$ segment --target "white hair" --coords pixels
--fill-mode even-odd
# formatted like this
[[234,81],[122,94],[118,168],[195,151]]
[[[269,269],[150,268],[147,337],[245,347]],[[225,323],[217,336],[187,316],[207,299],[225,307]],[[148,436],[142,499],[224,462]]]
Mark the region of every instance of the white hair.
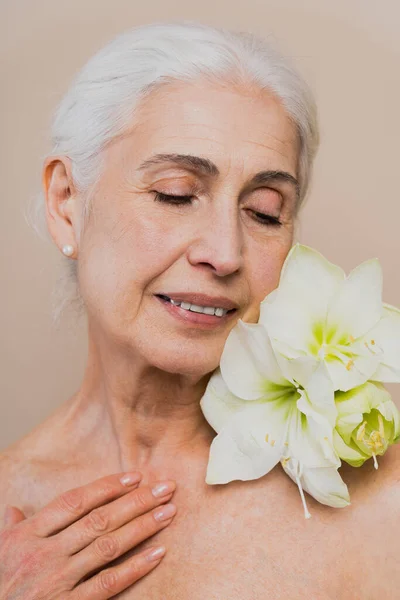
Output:
[[[155,89],[173,82],[194,80],[204,77],[213,82],[228,84],[256,85],[260,89],[267,89],[278,98],[296,127],[299,141],[298,177],[300,190],[299,204],[303,201],[309,185],[313,161],[319,142],[316,104],[307,84],[283,56],[262,39],[248,32],[237,32],[189,21],[159,22],[137,27],[119,35],[93,56],[79,72],[57,108],[52,127],[52,154],[68,155],[72,164],[72,176],[76,189],[85,199],[83,219],[88,215],[90,192],[101,174],[103,150],[115,137],[123,133],[130,124],[141,101]],[[76,260],[66,259],[68,266],[60,280],[63,301],[58,306],[56,319],[66,304],[79,297],[76,274]],[[35,223],[44,211],[43,196],[37,197]],[[72,283],[73,291],[66,293],[68,279]]]

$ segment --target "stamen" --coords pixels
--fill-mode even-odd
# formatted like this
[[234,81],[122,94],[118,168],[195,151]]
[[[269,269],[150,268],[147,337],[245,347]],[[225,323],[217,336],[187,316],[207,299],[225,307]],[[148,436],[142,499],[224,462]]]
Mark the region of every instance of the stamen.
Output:
[[378,414],[379,430],[379,432],[381,436],[384,440],[385,437],[384,432],[384,426],[383,419],[381,414]]
[[373,431],[372,433],[371,431],[369,445],[374,445],[378,447],[383,447],[382,440],[380,432],[376,431]]
[[355,339],[352,335],[349,335],[349,342],[352,343],[356,340]]
[[267,433],[265,437],[265,441],[268,443],[269,438],[269,434]]
[[[364,344],[369,351],[373,354],[375,355],[381,353],[379,354],[383,354],[383,349],[378,345],[374,339],[371,339],[369,343],[365,341]],[[371,349],[370,345],[375,347],[375,349]]]
[[364,421],[360,426],[357,431],[357,435],[356,437],[357,441],[364,441],[365,434],[365,430],[367,423],[367,421]]
[[[334,356],[340,360],[341,360],[342,363],[347,363],[348,365],[349,358],[347,355],[341,352],[337,349],[340,346],[335,346],[337,347],[332,347],[329,352],[330,355]],[[346,349],[347,351],[347,346]]]
[[[364,344],[367,349],[373,354],[376,354],[376,352],[374,352],[374,350],[370,347],[369,343],[365,341]],[[371,339],[371,345],[372,343],[373,339],[372,341]],[[374,343],[375,345],[375,342]]]
[[[365,377],[365,375],[357,366],[354,361],[354,358],[357,358],[357,354],[350,351],[348,346],[337,345],[329,350],[329,354],[339,359],[345,366],[347,370],[354,368],[356,372]],[[344,353],[341,352],[337,349],[343,349]],[[370,352],[374,352],[370,349],[369,347]]]
[[271,440],[270,445],[273,446],[275,445],[275,440]]
[[365,439],[365,431],[367,423],[368,422],[364,421],[357,431],[357,435],[356,437],[357,441],[362,441],[371,451],[372,456],[374,461],[374,465],[375,469],[378,469],[378,464],[376,454],[382,454],[387,446],[387,441],[385,437],[384,425],[382,415],[378,414],[379,431],[375,430],[371,431],[367,439]]

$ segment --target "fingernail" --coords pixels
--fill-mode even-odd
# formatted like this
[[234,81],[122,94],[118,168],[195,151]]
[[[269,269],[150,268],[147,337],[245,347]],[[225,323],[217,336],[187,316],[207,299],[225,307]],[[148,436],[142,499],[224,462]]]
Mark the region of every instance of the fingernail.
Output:
[[159,509],[154,513],[154,517],[157,521],[161,521],[166,520],[170,518],[175,514],[176,510],[176,508],[174,504],[168,504]]
[[171,481],[164,481],[166,482],[161,482],[154,486],[152,490],[152,494],[156,497],[161,497],[166,495],[174,491],[176,486],[175,482]]
[[150,553],[146,555],[147,560],[152,561],[158,560],[159,559],[165,554],[166,550],[166,548],[162,546],[159,547],[150,551]]
[[127,473],[123,476],[120,479],[121,484],[125,486],[129,486],[133,485],[137,483],[141,480],[142,476],[141,473],[133,472],[131,473]]

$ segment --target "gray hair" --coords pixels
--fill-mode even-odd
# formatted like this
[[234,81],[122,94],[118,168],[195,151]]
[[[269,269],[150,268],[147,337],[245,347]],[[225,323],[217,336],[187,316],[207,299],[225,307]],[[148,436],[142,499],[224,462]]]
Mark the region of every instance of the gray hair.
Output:
[[[300,191],[299,204],[304,200],[309,186],[313,161],[319,142],[317,111],[313,96],[307,84],[283,56],[262,39],[248,32],[237,32],[189,21],[154,23],[137,27],[119,35],[91,58],[77,75],[56,111],[52,127],[52,154],[65,154],[72,160],[72,175],[77,191],[85,197],[83,220],[88,216],[90,191],[99,179],[102,167],[102,150],[128,127],[141,101],[156,88],[177,81],[189,81],[204,77],[213,82],[232,84],[255,84],[258,88],[269,90],[279,99],[297,129],[299,144],[298,176]],[[60,301],[55,316],[56,321],[66,304],[80,301],[76,272],[76,260],[64,259],[68,266],[59,282]],[[42,193],[36,201],[34,222],[38,223],[44,205]],[[68,282],[72,284],[70,292],[66,292]]]

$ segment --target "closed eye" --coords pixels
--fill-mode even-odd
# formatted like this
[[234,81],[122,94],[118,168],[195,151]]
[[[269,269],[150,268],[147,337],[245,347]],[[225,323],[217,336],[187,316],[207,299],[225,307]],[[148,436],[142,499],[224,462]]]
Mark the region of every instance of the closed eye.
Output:
[[[189,195],[170,195],[159,192],[154,192],[155,196],[155,201],[163,203],[167,203],[171,205],[190,205],[194,197],[195,196]],[[257,221],[264,225],[278,227],[282,225],[282,222],[276,217],[256,211],[250,211],[254,216]]]
[[155,192],[155,201],[177,205],[190,204],[194,196],[188,195],[181,195],[183,196],[175,195],[170,195],[164,194],[160,192]]
[[278,218],[271,215],[266,214],[255,211],[252,211],[255,216],[256,220],[257,220],[261,223],[267,225],[277,226],[278,227],[282,225],[282,223]]

